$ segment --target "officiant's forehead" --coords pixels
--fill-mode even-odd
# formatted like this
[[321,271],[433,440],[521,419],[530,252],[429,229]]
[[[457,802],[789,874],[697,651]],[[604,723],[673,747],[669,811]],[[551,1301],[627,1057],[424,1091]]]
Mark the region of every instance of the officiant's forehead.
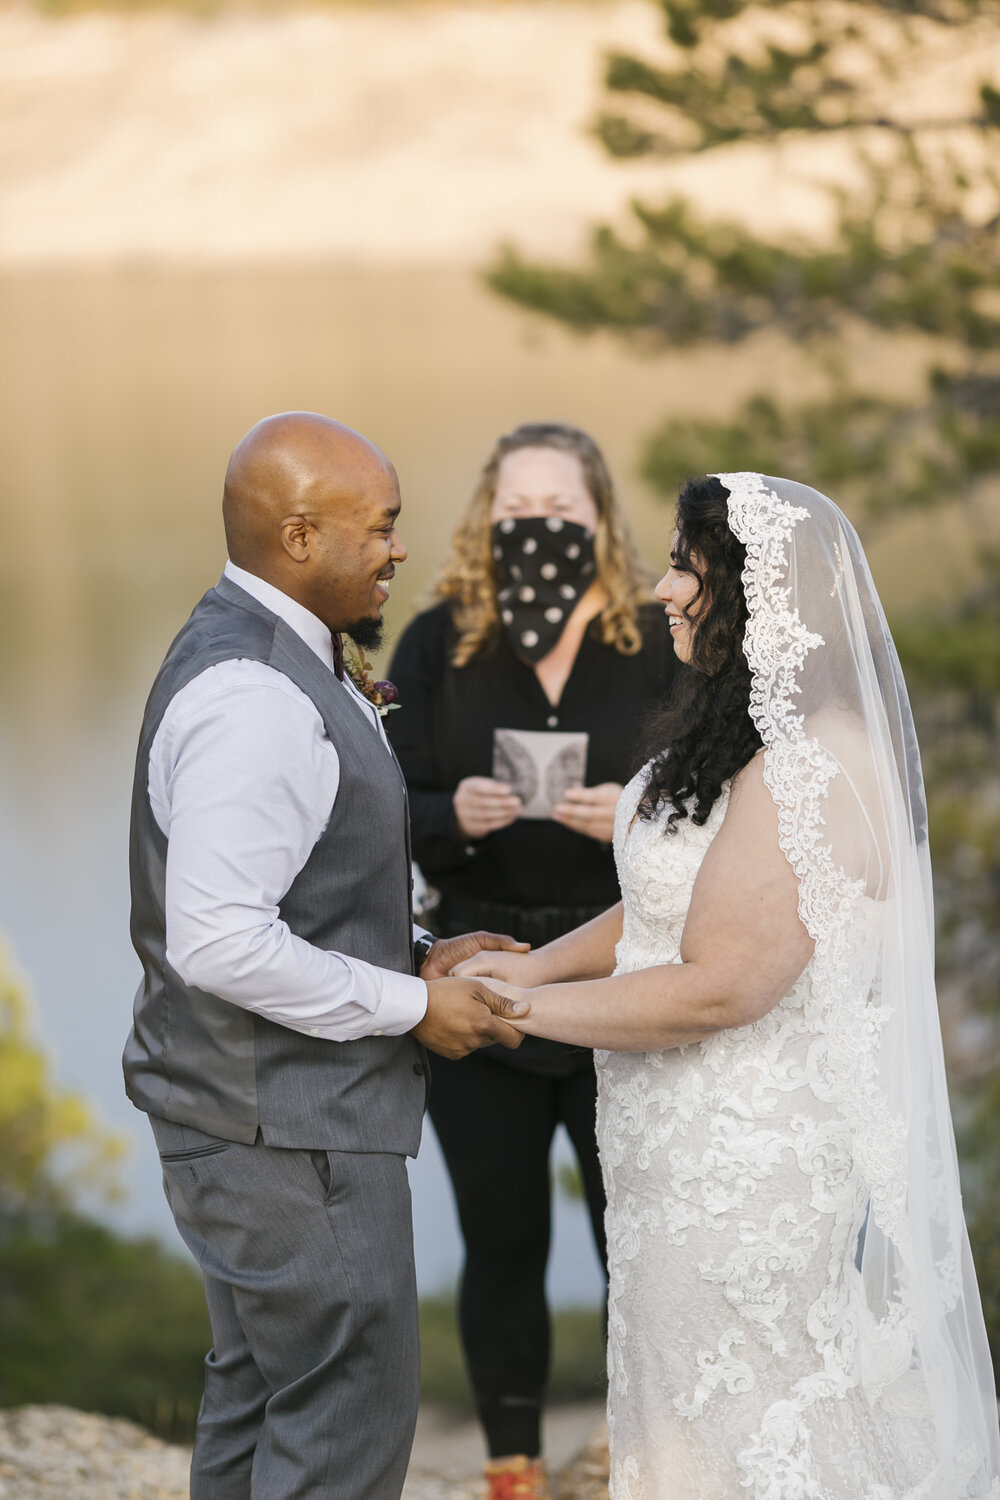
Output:
[[498,467],[489,518],[494,522],[509,516],[557,515],[574,520],[592,530],[596,527],[599,511],[578,453],[540,444],[533,444],[512,450],[504,455]]

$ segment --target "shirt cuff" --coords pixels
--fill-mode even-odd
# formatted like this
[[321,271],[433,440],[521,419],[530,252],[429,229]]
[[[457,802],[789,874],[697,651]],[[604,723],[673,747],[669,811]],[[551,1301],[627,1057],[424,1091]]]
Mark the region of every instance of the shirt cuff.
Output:
[[425,1016],[428,1003],[427,983],[414,976],[382,970],[382,992],[377,1011],[373,1018],[378,1024],[369,1034],[374,1035],[401,1035],[413,1029]]

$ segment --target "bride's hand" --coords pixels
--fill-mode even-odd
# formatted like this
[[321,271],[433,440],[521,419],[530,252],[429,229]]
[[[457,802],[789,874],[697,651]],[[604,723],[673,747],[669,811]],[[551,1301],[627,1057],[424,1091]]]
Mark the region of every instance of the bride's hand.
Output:
[[453,975],[461,977],[481,977],[501,981],[500,985],[491,984],[490,988],[502,993],[508,987],[528,988],[544,982],[537,956],[534,952],[519,953],[506,950],[483,950],[455,966],[451,971]]

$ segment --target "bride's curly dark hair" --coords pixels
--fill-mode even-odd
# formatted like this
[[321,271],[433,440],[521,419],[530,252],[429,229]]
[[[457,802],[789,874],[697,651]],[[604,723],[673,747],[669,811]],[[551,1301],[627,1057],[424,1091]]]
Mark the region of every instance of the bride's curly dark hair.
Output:
[[645,756],[654,758],[638,810],[640,817],[651,820],[666,803],[672,806],[665,830],[672,834],[681,820],[689,815],[697,826],[705,823],[726,781],[748,762],[763,743],[749,715],[751,674],[742,649],[748,613],[742,580],[746,549],[729,528],[727,503],[729,492],[717,477],[688,479],[678,497],[677,536],[672,553],[673,566],[696,577],[699,589],[684,614],[694,622],[689,670],[680,673],[677,688],[668,707],[658,712],[646,725]]

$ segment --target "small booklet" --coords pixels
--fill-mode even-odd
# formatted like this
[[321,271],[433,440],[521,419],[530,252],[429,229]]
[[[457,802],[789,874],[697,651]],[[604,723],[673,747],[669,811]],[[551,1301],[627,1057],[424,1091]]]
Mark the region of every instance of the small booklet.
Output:
[[567,788],[584,785],[589,737],[586,732],[551,732],[496,728],[494,733],[492,774],[494,778],[507,784],[523,803],[522,818],[551,819],[553,806],[561,800]]

